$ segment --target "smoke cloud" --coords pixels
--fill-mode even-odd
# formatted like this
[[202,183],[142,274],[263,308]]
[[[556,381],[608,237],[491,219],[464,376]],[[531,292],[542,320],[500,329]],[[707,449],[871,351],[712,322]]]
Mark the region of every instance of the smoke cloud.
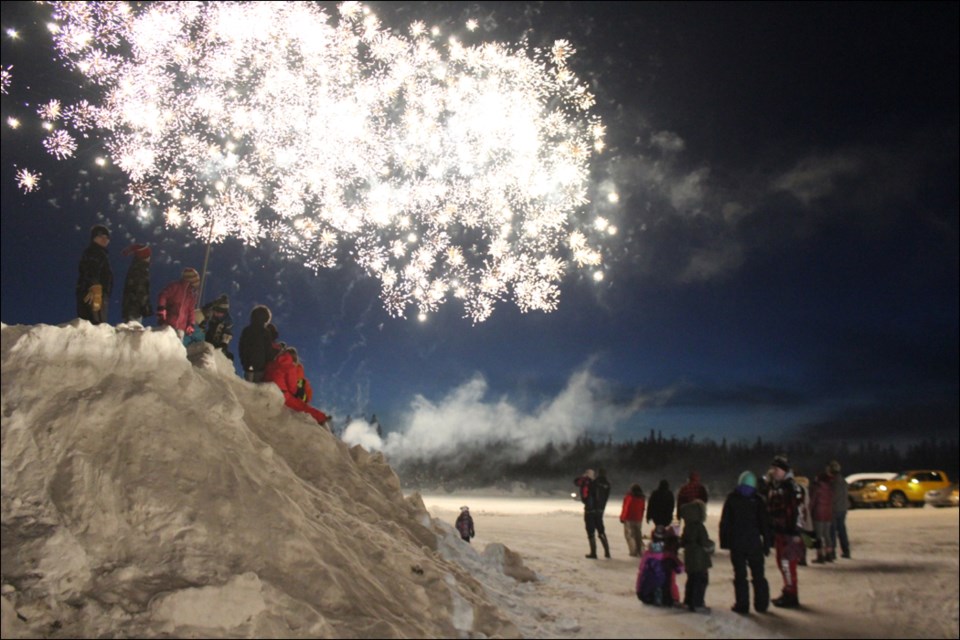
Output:
[[610,384],[585,368],[572,374],[563,390],[555,397],[530,410],[524,410],[508,397],[489,398],[488,383],[479,373],[435,403],[418,394],[411,403],[410,410],[401,420],[401,428],[381,438],[376,434],[376,427],[361,420],[353,421],[344,431],[343,440],[352,445],[359,444],[368,449],[381,451],[396,463],[406,459],[456,456],[460,451],[472,451],[493,444],[506,444],[513,460],[522,460],[550,443],[557,444],[571,442],[588,433],[610,433],[622,422],[630,418],[641,408],[643,401],[638,396],[626,402],[615,400]]

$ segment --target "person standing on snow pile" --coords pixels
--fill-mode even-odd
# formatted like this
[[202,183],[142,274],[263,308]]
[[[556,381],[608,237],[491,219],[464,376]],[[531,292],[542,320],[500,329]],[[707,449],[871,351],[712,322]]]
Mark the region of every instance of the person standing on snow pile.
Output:
[[783,586],[781,596],[772,601],[776,607],[795,608],[800,607],[797,575],[797,566],[805,548],[801,536],[800,520],[803,516],[803,492],[794,479],[793,471],[785,456],[779,455],[774,457],[769,473],[770,479],[767,497],[767,508],[773,531],[777,565],[783,577]]
[[90,231],[90,242],[82,254],[79,264],[78,280],[75,289],[78,317],[88,321],[95,325],[108,322],[109,297],[112,291],[113,278],[107,247],[110,241],[110,230],[106,227],[99,224],[93,226]]
[[685,524],[681,538],[684,555],[683,559],[687,577],[685,588],[684,603],[690,611],[700,613],[710,613],[710,608],[705,605],[705,594],[709,581],[709,569],[712,565],[711,555],[715,552],[715,544],[710,538],[704,523],[707,515],[706,505],[702,500],[697,499],[684,503],[680,510],[680,517]]
[[455,526],[463,540],[470,544],[470,539],[475,536],[474,524],[473,519],[470,513],[468,506],[460,506],[460,513],[456,521]]
[[681,486],[677,493],[676,498],[677,519],[680,519],[680,508],[687,503],[698,499],[706,503],[708,502],[708,492],[701,482],[700,475],[697,471],[690,471],[688,475],[688,480],[685,484]]
[[182,339],[193,332],[194,317],[198,299],[198,289],[200,282],[199,273],[193,268],[187,267],[182,270],[180,279],[169,284],[162,290],[158,297],[157,310],[158,326],[170,326],[176,330],[178,336]]
[[239,344],[239,354],[244,374],[244,379],[250,382],[262,382],[266,365],[274,358],[273,341],[267,326],[271,319],[271,313],[268,307],[264,305],[257,305],[251,310],[249,324],[242,331]]
[[657,488],[651,495],[647,505],[647,512],[646,519],[648,523],[652,521],[655,525],[667,527],[671,526],[673,521],[674,505],[674,497],[672,492],[666,479],[661,479]]
[[767,611],[770,599],[769,586],[764,574],[764,558],[769,555],[772,543],[770,526],[766,505],[757,488],[757,477],[752,471],[745,471],[740,474],[736,488],[727,497],[723,506],[719,529],[720,549],[729,549],[734,578],[735,603],[731,609],[737,614],[749,614],[750,591],[747,576],[748,566],[752,580],[755,610],[760,613]]
[[283,394],[286,407],[309,414],[321,425],[328,421],[328,416],[321,411],[311,406],[296,396],[299,380],[302,374],[302,370],[298,365],[297,352],[295,348],[288,347],[275,358],[266,364],[263,376],[263,382],[273,382],[279,387]]
[[605,557],[610,558],[609,547],[605,534],[602,519],[602,512],[598,511],[598,489],[595,484],[596,474],[593,469],[587,469],[584,474],[575,479],[574,483],[579,489],[579,497],[584,505],[584,520],[590,548],[590,553],[584,557],[591,559],[596,559],[596,538],[598,532],[605,551]]
[[232,338],[233,330],[233,322],[229,310],[229,299],[226,294],[222,294],[213,301],[203,307],[205,318],[205,340],[221,351],[232,363],[235,357],[228,349],[228,345]]
[[150,266],[151,250],[149,246],[141,244],[131,244],[120,253],[124,257],[132,255],[133,259],[126,275],[122,300],[122,318],[124,322],[135,322],[142,323],[143,319],[153,315],[150,293]]
[[635,483],[630,488],[629,492],[624,497],[619,521],[623,524],[625,538],[627,542],[630,557],[638,557],[643,551],[642,527],[646,502],[644,492],[639,484]]

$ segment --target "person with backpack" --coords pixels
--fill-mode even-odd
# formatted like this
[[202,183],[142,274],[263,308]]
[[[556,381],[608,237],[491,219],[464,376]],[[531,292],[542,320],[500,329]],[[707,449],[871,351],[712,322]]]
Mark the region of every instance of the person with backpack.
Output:
[[[596,539],[598,534],[604,549],[606,559],[610,557],[609,547],[602,520],[602,512],[598,492],[603,490],[596,485],[597,474],[593,469],[587,469],[584,474],[573,480],[579,491],[579,497],[584,505],[584,520],[590,548],[590,552],[585,557],[589,559],[597,559]],[[607,484],[606,495],[609,496],[609,484]],[[606,496],[603,501],[605,507]]]

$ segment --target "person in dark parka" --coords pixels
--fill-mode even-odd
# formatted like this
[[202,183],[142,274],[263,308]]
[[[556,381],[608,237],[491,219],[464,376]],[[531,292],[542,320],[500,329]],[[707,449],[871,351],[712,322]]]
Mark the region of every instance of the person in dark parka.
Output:
[[272,360],[274,356],[273,343],[271,335],[266,326],[271,321],[271,313],[268,307],[264,305],[257,305],[252,310],[250,316],[250,324],[244,328],[240,336],[239,353],[245,380],[252,382],[259,382],[263,381],[264,370],[268,362]]
[[656,490],[653,491],[647,504],[646,522],[652,522],[656,525],[667,527],[672,524],[675,504],[673,494],[666,479],[662,479],[659,484]]
[[113,275],[109,262],[107,249],[110,239],[110,230],[99,224],[92,227],[90,233],[90,243],[84,251],[80,259],[78,279],[75,290],[78,317],[94,324],[108,323],[109,298],[113,285]]
[[769,586],[764,574],[764,558],[769,555],[772,544],[772,537],[769,519],[765,503],[757,489],[757,478],[752,471],[744,471],[739,477],[737,486],[727,497],[723,506],[719,528],[720,548],[729,550],[734,576],[735,603],[732,608],[735,613],[744,614],[749,613],[749,586],[747,582],[747,572],[748,566],[752,577],[755,611],[764,612],[768,609],[770,600]]
[[145,318],[154,314],[150,299],[150,266],[151,250],[149,246],[141,244],[132,244],[120,253],[124,257],[132,255],[133,259],[125,278],[122,302],[122,318],[124,322],[141,322]]

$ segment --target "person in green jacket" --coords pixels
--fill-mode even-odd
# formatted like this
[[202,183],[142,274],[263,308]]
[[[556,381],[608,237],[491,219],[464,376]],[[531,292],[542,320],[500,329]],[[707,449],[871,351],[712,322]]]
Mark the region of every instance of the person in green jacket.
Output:
[[696,499],[681,506],[679,514],[684,523],[684,527],[681,537],[681,545],[684,551],[684,563],[687,574],[684,603],[690,611],[709,614],[710,610],[705,604],[705,594],[708,583],[708,569],[713,565],[710,557],[716,546],[710,538],[704,523],[706,518],[706,505],[702,500]]

